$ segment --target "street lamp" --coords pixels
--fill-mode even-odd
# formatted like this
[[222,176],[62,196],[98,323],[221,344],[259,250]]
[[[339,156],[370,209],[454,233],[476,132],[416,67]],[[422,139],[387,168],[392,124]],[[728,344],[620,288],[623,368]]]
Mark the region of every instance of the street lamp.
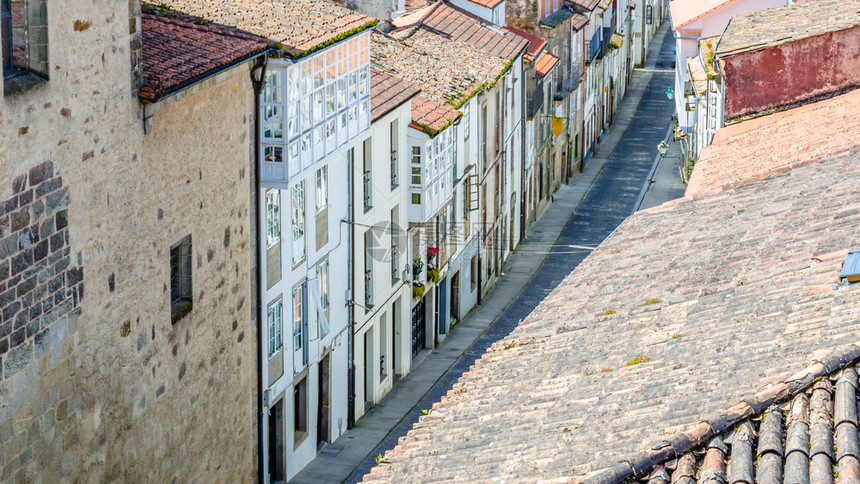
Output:
[[665,93],[668,99],[668,100],[672,101],[674,98],[674,92],[670,87]]

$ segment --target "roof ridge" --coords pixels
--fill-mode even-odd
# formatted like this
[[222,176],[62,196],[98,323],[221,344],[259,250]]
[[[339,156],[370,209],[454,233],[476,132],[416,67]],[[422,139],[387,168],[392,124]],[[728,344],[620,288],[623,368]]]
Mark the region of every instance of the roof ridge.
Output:
[[745,398],[725,411],[719,411],[686,426],[684,430],[673,435],[668,439],[662,439],[649,446],[648,450],[637,452],[611,466],[594,472],[580,480],[581,484],[619,484],[632,477],[641,475],[663,462],[679,457],[713,437],[723,433],[739,422],[762,413],[773,404],[784,402],[804,391],[821,378],[847,366],[860,359],[860,341],[840,347],[834,348],[822,358],[813,358],[810,364],[804,369],[776,382],[769,387]]

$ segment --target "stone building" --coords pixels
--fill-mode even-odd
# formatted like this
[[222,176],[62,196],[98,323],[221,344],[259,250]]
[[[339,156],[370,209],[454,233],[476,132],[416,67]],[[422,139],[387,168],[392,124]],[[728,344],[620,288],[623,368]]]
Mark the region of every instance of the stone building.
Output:
[[255,108],[250,73],[253,60],[267,49],[265,41],[158,8],[141,14],[139,2],[94,1],[84,10],[77,1],[11,1],[12,36],[3,11],[4,74],[0,113],[0,266],[0,480],[48,482],[111,481],[186,482],[196,480],[253,481],[256,467],[255,360],[256,332],[251,301],[251,137]]

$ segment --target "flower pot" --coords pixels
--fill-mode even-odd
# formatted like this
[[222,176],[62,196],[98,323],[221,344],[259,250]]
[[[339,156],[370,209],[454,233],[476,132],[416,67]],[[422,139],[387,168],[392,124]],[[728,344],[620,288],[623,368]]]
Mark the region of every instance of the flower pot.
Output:
[[423,297],[425,292],[425,287],[421,285],[413,285],[412,292],[414,297],[419,299]]

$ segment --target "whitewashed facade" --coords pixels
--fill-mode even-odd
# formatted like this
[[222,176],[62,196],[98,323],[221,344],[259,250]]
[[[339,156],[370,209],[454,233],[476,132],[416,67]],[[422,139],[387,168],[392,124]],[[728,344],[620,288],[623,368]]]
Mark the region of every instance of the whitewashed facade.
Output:
[[269,418],[264,438],[264,464],[268,470],[272,458],[288,481],[315,457],[321,444],[331,442],[347,430],[348,400],[348,334],[347,278],[343,277],[350,260],[347,229],[341,221],[348,218],[348,166],[370,134],[368,33],[360,33],[299,60],[270,59],[267,69],[260,111],[262,182],[260,219],[264,251],[259,282],[263,289],[264,335],[260,338],[263,363],[264,406]]

